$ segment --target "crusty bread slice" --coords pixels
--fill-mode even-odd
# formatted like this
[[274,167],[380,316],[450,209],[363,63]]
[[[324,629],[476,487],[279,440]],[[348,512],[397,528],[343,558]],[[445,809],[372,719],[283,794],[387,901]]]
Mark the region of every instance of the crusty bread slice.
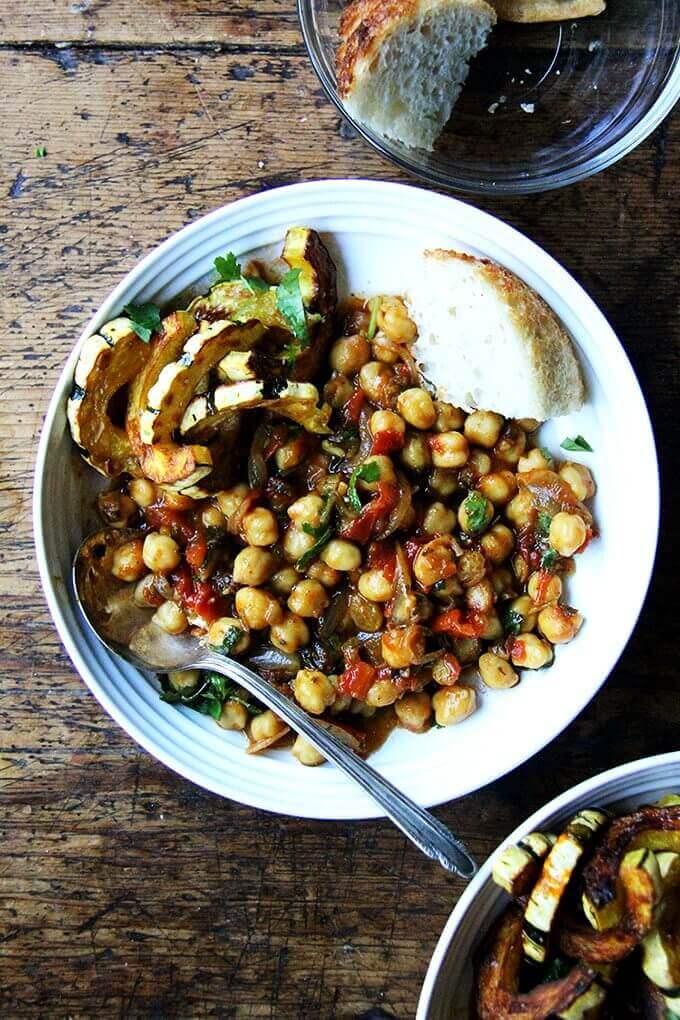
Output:
[[496,11],[499,18],[506,21],[522,23],[535,23],[574,19],[601,14],[606,8],[605,0],[490,0]]
[[580,369],[570,338],[546,302],[517,276],[497,264],[454,251],[425,251],[407,298],[408,309],[420,332],[412,351],[425,377],[435,385],[439,398],[469,411],[480,409],[496,411],[507,417],[531,417],[541,421],[577,410],[584,403],[585,391]]
[[338,90],[349,113],[363,124],[410,147],[420,147],[430,150],[449,117],[468,73],[470,59],[485,45],[488,33],[496,22],[495,11],[485,0],[354,0],[343,12],[340,23],[340,44],[336,59]]

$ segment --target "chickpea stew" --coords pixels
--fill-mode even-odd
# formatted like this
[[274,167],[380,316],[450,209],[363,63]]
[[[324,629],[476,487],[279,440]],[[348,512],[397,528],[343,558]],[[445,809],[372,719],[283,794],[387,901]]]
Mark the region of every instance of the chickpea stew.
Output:
[[[567,577],[597,531],[586,504],[596,489],[588,468],[571,460],[558,461],[536,441],[537,420],[507,420],[492,411],[466,412],[434,399],[409,350],[417,335],[402,298],[393,294],[351,299],[336,306],[334,267],[317,234],[294,227],[287,236],[282,259],[241,269],[232,255],[216,260],[220,281],[185,310],[154,318],[145,341],[139,305],[89,339],[79,362],[69,412],[72,434],[92,465],[116,481],[98,501],[106,525],[137,529],[138,536],[117,550],[112,569],[116,578],[135,586],[135,601],[151,610],[155,624],[173,635],[192,627],[214,648],[243,659],[364,754],[396,725],[417,733],[462,722],[478,708],[479,691],[513,688],[522,671],[550,666],[556,646],[575,638],[583,617],[564,600]],[[191,670],[167,675],[161,697],[211,715],[222,728],[246,732],[251,753],[286,739],[288,727],[224,677]],[[323,758],[299,736],[291,748],[299,763],[318,766]],[[122,391],[126,410],[122,426],[114,413]]]

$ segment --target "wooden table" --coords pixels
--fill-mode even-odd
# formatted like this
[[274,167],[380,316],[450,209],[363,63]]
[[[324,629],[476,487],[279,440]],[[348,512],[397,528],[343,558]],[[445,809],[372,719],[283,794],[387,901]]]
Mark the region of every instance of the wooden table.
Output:
[[[80,0],[15,0],[0,12],[0,62],[2,86],[2,312],[0,434],[1,759],[0,764],[0,1015],[8,1018],[209,1017],[232,1018],[412,1018],[430,953],[462,885],[423,858],[387,823],[333,824],[276,817],[226,802],[195,788],[156,763],[111,722],[72,669],[47,614],[35,567],[30,524],[32,463],[42,417],[62,363],[92,310],[139,257],[186,222],[238,196],[298,180],[346,176],[406,179],[345,130],[321,91],[303,50],[292,0]],[[615,168],[576,187],[541,196],[483,202],[557,256],[605,309],[634,362],[652,410],[664,478],[664,513],[655,581],[635,634],[611,680],[583,715],[543,753],[495,785],[437,812],[483,858],[524,816],[561,791],[605,767],[678,747],[677,604],[678,324],[678,121],[676,117]],[[630,557],[636,554],[636,506],[646,499],[629,464]]]

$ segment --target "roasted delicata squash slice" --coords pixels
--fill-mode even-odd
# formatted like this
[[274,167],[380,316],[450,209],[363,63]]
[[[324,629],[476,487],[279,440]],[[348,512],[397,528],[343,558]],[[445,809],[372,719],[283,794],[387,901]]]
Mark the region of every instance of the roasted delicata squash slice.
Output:
[[619,922],[622,907],[621,898],[617,895],[620,864],[626,852],[634,848],[645,848],[656,851],[680,851],[680,804],[644,806],[629,814],[618,818],[612,823],[584,870],[583,877],[584,890],[582,904],[584,912],[592,925],[599,930],[608,928]]
[[534,832],[524,837],[516,844],[505,847],[494,861],[492,872],[494,882],[507,891],[510,896],[516,899],[529,893],[540,873],[543,861],[557,840],[556,835]]
[[501,917],[488,938],[477,974],[476,997],[477,1014],[480,1020],[545,1020],[566,1009],[585,993],[595,979],[595,972],[585,964],[577,963],[564,978],[542,984],[527,993],[519,993],[520,968],[522,960],[523,922],[521,910],[512,905]]
[[148,357],[141,370],[131,385],[126,418],[126,430],[133,449],[139,453],[143,444],[140,433],[140,422],[142,414],[147,408],[149,392],[158,379],[162,370],[179,358],[188,339],[196,333],[198,327],[195,318],[189,313],[181,310],[172,313],[163,319],[161,332],[155,336],[151,343]]
[[592,968],[595,973],[594,979],[589,988],[568,1007],[557,1014],[560,1020],[596,1020],[601,1016],[603,1007],[614,980],[617,969],[612,965],[594,965]]
[[576,956],[590,963],[615,963],[625,958],[651,930],[654,922],[654,910],[661,896],[663,885],[660,869],[656,856],[652,851],[642,849],[628,852],[622,861],[619,879],[623,891],[624,909],[620,922],[607,930],[595,931],[582,925],[565,923],[559,935],[560,949],[569,956]]
[[550,933],[554,918],[565,891],[585,849],[596,834],[608,822],[608,815],[601,810],[585,809],[577,814],[568,824],[547,855],[540,875],[531,893],[525,910],[522,937],[524,952],[528,959],[541,964],[546,960]]
[[662,898],[654,919],[654,928],[642,941],[642,968],[647,977],[662,993],[666,1007],[672,1016],[680,1016],[680,854],[673,852],[663,852],[656,855],[663,887]]
[[104,475],[115,477],[125,471],[138,475],[139,469],[125,429],[112,422],[109,412],[111,402],[119,392],[133,381],[142,368],[149,355],[149,348],[134,332],[131,321],[125,317],[119,317],[104,325],[99,332],[85,341],[76,365],[73,390],[67,406],[67,415],[74,442],[83,449],[89,463]]
[[302,425],[307,431],[322,434],[329,434],[330,407],[326,404],[319,406],[319,392],[311,383],[290,382],[280,379],[275,381],[251,380],[220,386],[211,394],[200,395],[192,400],[185,413],[180,428],[181,435],[192,438],[204,430],[218,427],[222,421],[235,413],[254,408],[270,409]]

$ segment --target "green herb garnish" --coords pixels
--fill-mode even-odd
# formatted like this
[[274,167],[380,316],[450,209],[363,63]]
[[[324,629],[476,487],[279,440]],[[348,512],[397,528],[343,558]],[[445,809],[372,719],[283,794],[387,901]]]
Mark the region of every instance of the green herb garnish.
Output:
[[488,502],[485,497],[475,490],[472,490],[464,500],[462,504],[467,518],[467,522],[465,530],[473,534],[482,530],[488,522]]
[[574,439],[568,437],[560,444],[562,448],[569,451],[588,452],[594,452],[593,449],[584,437],[578,434]]
[[548,571],[553,571],[558,559],[558,554],[556,550],[549,548],[543,554],[541,558],[540,565],[541,569]]
[[377,319],[381,301],[379,297],[375,297],[368,303],[371,310],[371,314],[367,334],[367,338],[369,341],[374,339],[377,329]]
[[552,519],[551,515],[545,511],[539,511],[537,518],[536,530],[538,534],[544,537],[548,536]]
[[276,290],[277,307],[287,322],[295,338],[299,341],[302,349],[308,347],[310,340],[306,317],[299,280],[301,269],[291,269],[282,279]]
[[227,656],[229,656],[242,636],[243,632],[241,629],[235,626],[231,626],[226,629],[222,642],[218,645],[211,645],[211,648]]
[[319,524],[314,526],[304,521],[302,525],[302,530],[316,539],[315,543],[298,560],[296,566],[298,570],[305,569],[335,534],[335,529],[330,521],[331,514],[336,500],[327,492],[322,495],[324,504],[319,515]]
[[522,614],[510,607],[508,607],[503,614],[502,621],[505,632],[510,634],[517,635],[520,633],[521,627],[524,622],[524,618]]
[[230,282],[242,279],[242,274],[241,267],[234,254],[230,251],[224,256],[219,256],[214,259],[214,266],[219,276],[220,282]]
[[380,480],[380,467],[377,462],[373,461],[359,465],[355,468],[350,477],[347,493],[347,499],[353,509],[358,513],[362,511],[362,503],[356,489],[357,482],[360,480],[371,483]]
[[544,447],[538,447],[541,454],[551,468],[554,466],[554,460],[550,452]]
[[36,158],[44,158],[47,154],[47,149],[43,146],[37,146],[34,154]]
[[123,314],[127,316],[130,320],[134,331],[143,342],[148,343],[151,338],[153,332],[158,331],[161,325],[161,320],[159,308],[152,303],[145,303],[139,304],[131,303],[123,308]]
[[[203,674],[203,681],[190,692],[175,691],[166,678],[162,682],[163,689],[160,695],[162,701],[174,704],[182,704],[194,710],[218,720],[221,714],[225,702],[231,700],[239,702],[252,714],[259,714],[264,710],[255,700],[250,700],[246,692],[237,686],[229,679],[217,673],[210,672]],[[239,628],[230,628],[237,632]]]

